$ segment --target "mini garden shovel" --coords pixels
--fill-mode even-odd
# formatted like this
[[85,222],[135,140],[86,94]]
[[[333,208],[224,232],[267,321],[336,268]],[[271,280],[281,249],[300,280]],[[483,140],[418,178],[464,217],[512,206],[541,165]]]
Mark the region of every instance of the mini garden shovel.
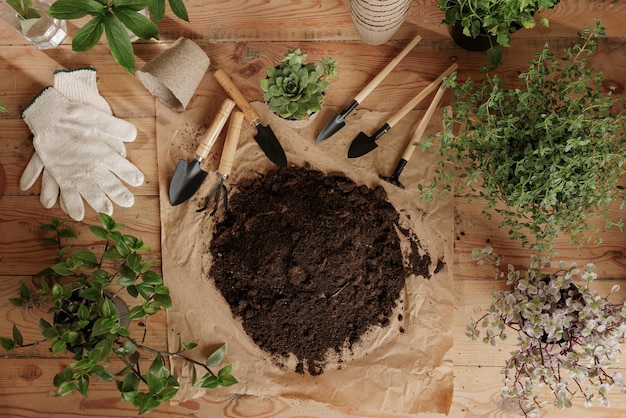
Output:
[[412,155],[417,146],[417,142],[419,142],[425,132],[430,120],[436,109],[445,91],[445,89],[442,85],[438,90],[416,129],[403,153],[401,158],[397,165],[393,174],[389,177],[387,177],[380,175],[380,178],[389,182],[403,189],[405,187],[399,182],[399,177]]
[[174,206],[184,202],[190,198],[198,189],[206,177],[208,172],[202,170],[200,166],[201,161],[206,158],[225,124],[231,112],[235,106],[235,102],[227,98],[222,104],[199,146],[197,147],[194,160],[190,162],[181,159],[178,164],[170,183],[169,196],[171,205]]
[[320,132],[315,143],[320,143],[333,135],[343,127],[345,126],[345,118],[369,95],[398,64],[421,40],[421,36],[417,35],[405,47],[400,53],[381,70],[379,74],[366,85],[348,105],[342,112],[331,118]]
[[453,63],[440,75],[394,115],[377,131],[371,137],[361,131],[355,138],[350,145],[348,152],[348,158],[354,158],[362,156],[377,148],[376,141],[388,131],[416,106],[438,87],[442,82],[444,78],[452,74],[458,68],[458,64]]

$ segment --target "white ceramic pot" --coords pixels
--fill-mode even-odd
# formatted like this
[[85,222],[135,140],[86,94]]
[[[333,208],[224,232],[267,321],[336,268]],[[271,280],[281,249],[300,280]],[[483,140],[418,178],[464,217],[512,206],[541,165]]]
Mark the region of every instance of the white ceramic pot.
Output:
[[350,12],[354,26],[365,43],[373,45],[383,44],[391,38],[399,28],[405,20],[412,0],[349,0]]

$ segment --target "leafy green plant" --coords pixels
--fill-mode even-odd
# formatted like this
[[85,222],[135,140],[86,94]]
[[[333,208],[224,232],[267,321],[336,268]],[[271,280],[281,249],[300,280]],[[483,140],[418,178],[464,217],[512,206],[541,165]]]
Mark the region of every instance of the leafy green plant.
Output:
[[23,34],[27,34],[32,26],[41,18],[41,13],[33,7],[32,0],[6,0],[6,2],[18,15],[20,19],[20,29]]
[[[149,317],[172,306],[169,290],[163,283],[162,277],[151,269],[153,262],[143,260],[139,253],[149,250],[139,238],[119,232],[124,226],[105,214],[100,214],[102,226],[88,226],[96,237],[105,241],[100,257],[90,250],[72,250],[71,245],[62,245],[63,240],[76,237],[75,232],[62,221],[53,218],[50,224],[43,225],[41,229],[52,233],[53,237],[44,237],[43,242],[57,247],[58,251],[53,265],[38,274],[40,286],[36,291],[23,283],[19,287],[17,297],[10,299],[11,304],[19,307],[50,306],[49,312],[54,314],[55,320],[51,323],[42,317],[38,322],[44,340],[26,344],[18,327],[14,325],[12,338],[0,337],[0,344],[7,351],[48,342],[54,356],[68,351],[75,361],[64,367],[54,378],[53,382],[57,389],[56,395],[61,396],[76,391],[87,397],[91,376],[106,381],[114,381],[124,401],[131,402],[142,415],[174,397],[179,389],[179,383],[165,365],[169,357],[181,358],[207,371],[202,377],[193,376],[193,385],[207,389],[236,384],[231,365],[224,366],[215,374],[210,368],[221,364],[225,354],[225,344],[218,348],[203,363],[193,359],[186,354],[196,347],[196,343],[179,341],[179,348],[173,352],[151,348],[144,344]],[[138,300],[138,304],[125,312],[117,307],[122,293]],[[141,339],[132,337],[128,328],[131,322],[136,322],[143,330]],[[111,356],[119,359],[125,366],[114,374],[109,368]],[[147,370],[140,369],[140,358],[154,358]]]
[[[570,242],[581,244],[591,239],[598,230],[593,218],[605,219],[607,226],[622,226],[622,222],[609,220],[608,204],[614,201],[624,203],[624,190],[618,183],[626,169],[626,118],[617,113],[617,104],[611,94],[602,92],[602,74],[591,67],[588,59],[596,48],[596,38],[605,34],[599,21],[595,28],[583,30],[573,47],[566,49],[564,57],[560,62],[547,46],[531,60],[528,71],[518,75],[522,85],[507,89],[499,76],[486,74],[485,79],[476,85],[469,79],[462,83],[451,77],[445,81],[446,86],[453,89],[455,97],[451,112],[444,112],[444,130],[438,137],[437,143],[441,157],[435,180],[430,186],[419,185],[423,198],[432,199],[435,188],[449,192],[453,182],[459,194],[466,197],[481,196],[487,201],[483,213],[488,217],[497,212],[504,218],[500,226],[507,228],[511,239],[521,240],[523,246],[530,244],[539,250],[550,250],[552,241],[560,232],[570,237]],[[432,144],[427,142],[423,145],[428,149]]]
[[488,247],[481,250],[474,250],[474,258],[482,264],[492,263],[496,266],[497,278],[505,277],[509,289],[493,292],[491,305],[486,310],[486,314],[466,325],[466,335],[473,340],[481,338],[484,343],[495,346],[500,341],[506,340],[510,333],[516,336],[517,346],[503,367],[504,383],[501,396],[517,400],[525,416],[536,416],[537,409],[547,405],[546,396],[552,398],[552,404],[561,409],[572,407],[575,398],[583,398],[586,407],[591,406],[598,398],[603,406],[609,407],[607,395],[612,388],[620,388],[626,395],[626,388],[620,373],[609,373],[608,369],[615,363],[626,334],[626,301],[622,300],[616,303],[609,301],[609,297],[620,289],[616,284],[606,297],[591,289],[591,284],[597,277],[594,264],[588,263],[583,270],[573,264],[568,267],[562,261],[556,271],[549,270],[549,260],[532,255],[528,269],[517,270],[511,265],[502,269],[502,260]]
[[302,53],[300,49],[289,49],[278,66],[267,69],[267,78],[263,79],[260,84],[264,92],[264,98],[268,105],[270,110],[283,118],[300,120],[308,118],[312,114],[320,110],[323,100],[323,95],[329,85],[329,80],[338,76],[337,63],[333,58],[323,58],[319,64],[306,63],[307,54]]
[[8,111],[4,105],[3,102],[0,101],[0,113],[7,113]]
[[[52,17],[65,20],[78,19],[88,15],[93,16],[84,26],[75,33],[72,42],[72,50],[77,51],[86,51],[95,46],[104,32],[112,55],[116,61],[129,73],[134,74],[136,66],[134,54],[128,30],[141,39],[146,40],[153,38],[159,40],[159,33],[157,25],[163,17],[165,12],[165,0],[57,0],[51,6],[48,12]],[[188,15],[183,0],[169,0],[170,6],[175,15],[188,22]],[[145,16],[140,12],[148,7],[155,21]]]
[[[481,33],[491,35],[490,41],[491,47],[488,51],[490,62],[496,66],[500,63],[502,56],[502,47],[509,47],[511,34],[522,28],[532,28],[536,25],[535,14],[544,9],[554,8],[561,0],[440,0],[437,7],[445,13],[445,17],[442,23],[450,25],[460,22],[464,35],[474,39]],[[548,27],[548,19],[542,17],[538,20],[544,25]]]

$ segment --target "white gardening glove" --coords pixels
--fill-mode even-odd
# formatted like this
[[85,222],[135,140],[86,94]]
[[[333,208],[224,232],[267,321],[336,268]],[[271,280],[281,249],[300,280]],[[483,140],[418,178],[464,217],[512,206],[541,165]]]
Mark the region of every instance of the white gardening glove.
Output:
[[[97,87],[96,72],[94,68],[81,68],[70,70],[55,70],[54,75],[54,87],[71,101],[92,106],[108,114],[112,114],[111,108],[105,99],[100,95]],[[53,207],[59,197],[61,208],[67,213],[64,202],[63,195],[59,196],[59,187],[56,181],[45,168],[36,151],[31,158],[21,180],[20,184],[23,190],[30,188],[43,170],[40,198],[42,205],[47,208]],[[123,141],[110,141],[109,145],[118,151],[123,156],[127,155]]]
[[21,114],[34,135],[33,144],[43,166],[28,163],[19,186],[24,190],[30,188],[45,165],[45,173],[58,183],[64,209],[74,220],[82,220],[84,216],[84,208],[81,196],[96,211],[112,214],[113,209],[111,201],[123,207],[130,207],[134,202],[134,196],[120,181],[118,177],[134,187],[143,184],[143,175],[140,170],[126,159],[113,144],[117,144],[134,140],[137,132],[134,125],[88,105],[71,101],[52,87],[46,87]]

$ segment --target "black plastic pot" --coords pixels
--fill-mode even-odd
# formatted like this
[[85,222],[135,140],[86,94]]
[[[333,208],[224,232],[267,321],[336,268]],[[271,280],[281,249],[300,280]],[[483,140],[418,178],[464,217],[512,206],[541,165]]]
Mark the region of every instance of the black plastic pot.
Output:
[[[63,311],[55,312],[53,319],[54,324],[68,324],[77,321],[76,313],[80,304],[88,304],[93,302],[79,297],[79,289],[74,289],[67,305],[63,308],[72,313],[71,315]],[[119,322],[123,327],[128,327],[130,323],[128,318],[129,308],[127,304],[121,299],[105,293],[105,296],[112,301],[120,317]],[[67,344],[66,349],[80,357],[84,346],[93,346],[99,341],[104,339],[104,336],[93,337],[97,341],[77,341],[74,345]],[[89,336],[94,324],[90,323],[82,330],[82,334]]]
[[473,38],[463,34],[463,28],[460,21],[456,21],[454,25],[449,25],[448,28],[450,35],[454,42],[462,48],[471,51],[486,51],[493,46],[497,45],[496,37],[485,32],[481,31],[477,37]]

